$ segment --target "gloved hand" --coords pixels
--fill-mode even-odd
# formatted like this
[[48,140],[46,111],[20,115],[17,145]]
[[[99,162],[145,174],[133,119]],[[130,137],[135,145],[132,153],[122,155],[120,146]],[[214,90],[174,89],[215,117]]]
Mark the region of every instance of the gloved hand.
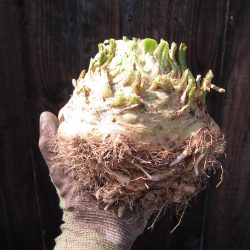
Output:
[[40,131],[39,146],[42,154],[48,166],[51,179],[56,189],[60,199],[60,206],[63,211],[63,218],[64,224],[61,225],[61,235],[56,238],[56,245],[54,249],[59,250],[81,250],[85,249],[90,250],[109,249],[129,249],[139,234],[141,234],[144,229],[151,214],[150,210],[147,213],[143,212],[136,217],[139,219],[124,220],[107,211],[101,210],[98,206],[97,200],[89,195],[83,195],[79,193],[79,189],[74,186],[72,178],[69,174],[65,173],[62,166],[55,164],[54,155],[55,154],[49,145],[51,138],[56,136],[59,123],[56,116],[49,112],[43,112],[40,117]]

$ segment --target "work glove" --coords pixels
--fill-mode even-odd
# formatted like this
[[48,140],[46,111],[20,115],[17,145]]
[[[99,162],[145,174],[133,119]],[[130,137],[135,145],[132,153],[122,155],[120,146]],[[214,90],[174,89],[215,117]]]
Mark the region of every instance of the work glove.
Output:
[[39,148],[48,166],[51,179],[57,191],[60,201],[60,207],[63,211],[63,219],[64,223],[61,226],[62,234],[55,239],[56,243],[54,250],[81,250],[85,249],[90,250],[101,250],[105,249],[109,250],[114,249],[130,249],[135,240],[143,231],[147,224],[147,222],[151,215],[151,211],[143,211],[133,217],[133,211],[124,218],[120,218],[113,214],[112,212],[101,209],[98,205],[98,201],[89,194],[83,194],[81,188],[79,190],[79,185],[75,186],[74,183],[73,177],[64,171],[64,167],[56,162],[55,161],[55,152],[51,146],[51,139],[56,138],[59,122],[56,116],[49,112],[43,112],[40,117],[40,129]]

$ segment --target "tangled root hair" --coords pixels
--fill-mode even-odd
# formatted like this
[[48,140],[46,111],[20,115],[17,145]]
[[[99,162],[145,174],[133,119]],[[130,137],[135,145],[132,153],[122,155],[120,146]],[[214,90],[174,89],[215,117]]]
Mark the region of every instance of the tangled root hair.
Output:
[[168,145],[168,147],[160,146],[159,149],[150,150],[150,147],[144,148],[137,142],[131,140],[124,135],[115,137],[108,136],[101,142],[97,142],[93,140],[74,137],[70,141],[62,138],[57,138],[54,144],[54,149],[56,153],[55,162],[64,168],[65,172],[69,172],[74,178],[76,186],[78,183],[84,191],[95,196],[102,208],[112,210],[121,218],[126,210],[133,210],[142,209],[146,211],[150,209],[156,212],[171,204],[176,203],[181,207],[185,206],[189,200],[205,187],[212,170],[221,169],[221,165],[215,158],[224,152],[225,141],[223,135],[208,128],[202,128],[193,135],[181,145]]

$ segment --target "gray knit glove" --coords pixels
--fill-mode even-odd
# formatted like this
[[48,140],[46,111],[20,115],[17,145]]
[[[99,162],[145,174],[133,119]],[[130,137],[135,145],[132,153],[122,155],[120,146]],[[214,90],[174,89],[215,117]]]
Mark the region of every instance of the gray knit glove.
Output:
[[64,224],[61,225],[61,235],[56,238],[56,245],[54,249],[59,250],[79,250],[86,249],[90,250],[109,249],[129,249],[139,234],[141,234],[144,229],[151,214],[149,211],[148,214],[143,213],[138,216],[136,220],[133,219],[129,220],[130,216],[126,216],[128,220],[124,220],[115,216],[110,212],[99,209],[97,202],[97,200],[89,195],[80,195],[78,189],[73,184],[72,177],[65,173],[62,166],[54,164],[54,153],[49,146],[50,139],[56,136],[59,122],[56,116],[49,112],[43,112],[40,117],[40,133],[39,146],[42,154],[48,166],[51,179],[56,189],[60,199],[60,206],[63,211],[63,218]]

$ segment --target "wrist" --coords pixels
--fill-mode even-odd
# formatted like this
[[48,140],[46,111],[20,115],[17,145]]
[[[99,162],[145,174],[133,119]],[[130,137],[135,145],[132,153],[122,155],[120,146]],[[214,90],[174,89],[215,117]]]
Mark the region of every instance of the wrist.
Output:
[[[61,225],[62,235],[57,238],[57,245],[59,240],[63,237],[67,236],[69,242],[69,238],[74,238],[74,241],[84,244],[92,244],[96,245],[96,248],[91,248],[94,249],[130,249],[130,248],[137,237],[141,232],[137,228],[125,221],[121,219],[116,217],[112,214],[108,212],[104,211],[94,211],[85,209],[87,210],[81,211],[68,211],[64,210],[63,217],[64,224]],[[91,249],[89,245],[87,246],[90,248],[79,248],[82,249]]]

